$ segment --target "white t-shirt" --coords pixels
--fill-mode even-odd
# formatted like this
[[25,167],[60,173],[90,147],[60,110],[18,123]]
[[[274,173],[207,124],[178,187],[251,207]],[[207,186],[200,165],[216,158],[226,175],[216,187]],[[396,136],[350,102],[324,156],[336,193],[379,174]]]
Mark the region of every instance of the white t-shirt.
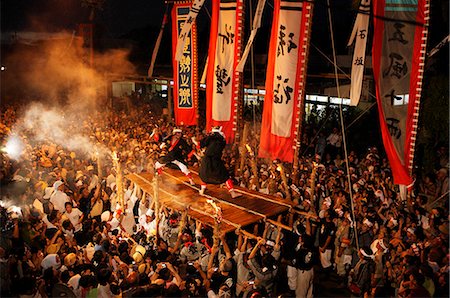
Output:
[[76,232],[80,231],[82,228],[82,226],[80,222],[79,223],[80,217],[84,214],[77,208],[72,208],[72,209],[71,213],[69,213],[65,212],[63,216],[67,217],[70,221],[74,227]]
[[50,198],[50,201],[53,205],[55,210],[62,212],[65,210],[65,203],[70,201],[69,197],[63,192],[58,190],[52,194]]
[[107,223],[109,223],[111,227],[111,231],[117,229],[121,227],[119,227],[120,223],[119,220],[115,217],[114,216],[112,220]]

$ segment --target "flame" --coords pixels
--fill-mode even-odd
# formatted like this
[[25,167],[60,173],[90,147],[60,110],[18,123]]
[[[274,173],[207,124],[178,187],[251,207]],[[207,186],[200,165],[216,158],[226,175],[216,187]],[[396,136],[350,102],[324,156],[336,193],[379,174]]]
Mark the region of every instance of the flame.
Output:
[[245,145],[245,146],[247,150],[250,154],[253,154],[253,152],[250,145],[246,144]]
[[276,169],[277,171],[282,172],[282,168],[279,164]]
[[207,199],[207,201],[206,202],[210,204],[213,208],[215,211],[216,219],[220,222],[222,218],[222,212],[220,207],[218,206],[217,205],[212,199]]

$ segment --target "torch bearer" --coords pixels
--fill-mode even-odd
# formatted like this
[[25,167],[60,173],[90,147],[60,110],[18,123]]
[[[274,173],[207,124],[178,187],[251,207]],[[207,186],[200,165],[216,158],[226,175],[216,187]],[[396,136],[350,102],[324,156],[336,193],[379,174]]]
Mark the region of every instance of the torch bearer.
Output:
[[116,183],[118,199],[119,203],[121,207],[122,211],[124,211],[124,202],[123,183],[123,177],[122,168],[120,160],[120,158],[116,152],[115,151],[112,153],[112,157],[113,163],[116,169]]

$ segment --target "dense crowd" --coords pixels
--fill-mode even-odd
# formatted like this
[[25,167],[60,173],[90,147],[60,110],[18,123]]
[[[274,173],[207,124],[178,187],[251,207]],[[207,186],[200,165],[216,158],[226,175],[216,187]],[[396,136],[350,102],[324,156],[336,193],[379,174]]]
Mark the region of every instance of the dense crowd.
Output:
[[[356,296],[448,297],[449,261],[448,236],[448,148],[439,149],[438,166],[435,172],[416,176],[415,185],[402,197],[398,186],[394,185],[387,159],[374,147],[360,155],[351,150],[346,161],[343,157],[342,138],[338,129],[320,135],[313,143],[308,155],[300,157],[299,168],[294,172],[290,164],[259,159],[235,146],[228,146],[222,157],[235,180],[236,185],[294,201],[299,215],[291,219],[287,214],[282,220],[294,229],[289,231],[264,223],[258,223],[249,230],[257,239],[240,232],[224,234],[210,228],[178,211],[162,206],[158,215],[151,194],[141,195],[135,185],[124,178],[124,205],[119,202],[116,170],[111,158],[111,152],[119,152],[125,178],[128,173],[153,172],[156,161],[167,153],[166,139],[176,127],[167,120],[147,112],[151,107],[142,107],[138,110],[93,112],[83,123],[67,123],[65,130],[87,136],[102,154],[77,151],[51,139],[35,143],[33,130],[22,130],[19,136],[26,146],[20,158],[14,159],[2,152],[0,179],[2,183],[1,231],[0,254],[1,296],[44,297],[62,296],[93,297],[274,297],[311,297],[314,293],[314,274],[336,277]],[[183,137],[192,149],[186,153],[186,163],[192,168],[198,167],[202,154],[197,145],[207,133],[198,127],[183,127]],[[3,148],[14,129],[23,120],[18,109],[9,107],[1,112],[0,135]],[[259,139],[255,128],[247,141],[253,152],[257,152]],[[239,152],[246,155],[242,168]]]

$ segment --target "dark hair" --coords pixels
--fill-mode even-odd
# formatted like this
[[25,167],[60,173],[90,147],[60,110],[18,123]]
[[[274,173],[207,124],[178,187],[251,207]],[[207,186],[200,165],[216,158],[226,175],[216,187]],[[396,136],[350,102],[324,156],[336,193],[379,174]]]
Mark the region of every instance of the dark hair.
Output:
[[97,275],[99,283],[104,286],[108,283],[112,274],[112,272],[110,268],[106,268],[99,270],[99,271]]
[[66,202],[65,205],[66,208],[69,204],[72,208],[73,207],[73,203],[71,202]]
[[424,275],[417,271],[413,271],[411,274],[416,282],[417,282],[418,285],[423,285],[424,281],[425,283],[425,279]]
[[168,281],[171,276],[170,271],[168,268],[162,268],[159,272],[159,277],[165,281]]
[[71,223],[70,220],[67,219],[63,221],[62,226],[66,231],[69,227]]
[[79,281],[79,286],[86,288],[92,286],[92,287],[96,287],[97,283],[97,280],[95,276],[89,275],[82,275]]

